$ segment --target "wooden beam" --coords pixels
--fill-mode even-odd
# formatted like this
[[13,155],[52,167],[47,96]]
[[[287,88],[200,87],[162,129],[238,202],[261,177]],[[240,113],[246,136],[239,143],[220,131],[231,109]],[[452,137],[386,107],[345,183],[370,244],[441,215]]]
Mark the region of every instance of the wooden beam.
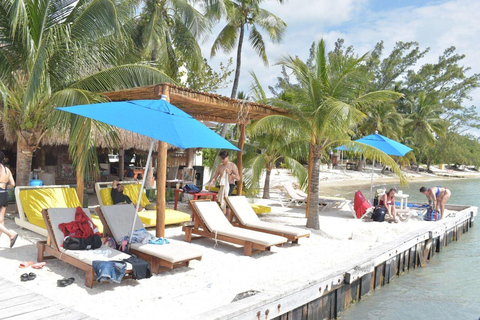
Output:
[[124,158],[125,154],[124,149],[122,146],[119,150],[118,157],[118,173],[119,179],[120,181],[124,179]]
[[186,149],[187,153],[186,162],[186,167],[188,168],[192,168],[193,166],[195,150],[194,148],[188,148],[190,149]]
[[76,174],[76,191],[82,207],[83,207],[84,185],[84,176],[83,172],[80,171],[79,167],[77,167]]
[[240,136],[239,140],[238,147],[241,151],[237,151],[237,165],[240,177],[238,181],[237,190],[237,195],[242,195],[243,187],[243,159],[242,161],[243,154],[243,150],[245,139],[245,124],[240,124]]

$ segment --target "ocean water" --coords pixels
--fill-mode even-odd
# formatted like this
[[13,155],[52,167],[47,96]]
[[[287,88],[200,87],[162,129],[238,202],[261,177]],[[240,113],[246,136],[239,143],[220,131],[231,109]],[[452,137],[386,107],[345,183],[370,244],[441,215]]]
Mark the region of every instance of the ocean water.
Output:
[[[478,273],[480,269],[480,217],[477,216],[474,227],[462,236],[459,242],[453,242],[439,254],[435,255],[426,267],[411,271],[395,279],[389,284],[371,292],[340,315],[339,319],[386,319],[390,320],[421,319],[480,319],[480,277]],[[443,181],[424,183],[411,183],[407,188],[402,188],[403,192],[410,195],[409,201],[417,201],[426,202],[426,197],[418,191],[421,186],[430,187],[439,185],[450,188],[452,195],[448,203],[454,204],[471,205],[480,207],[480,179],[462,179],[453,181]],[[369,191],[369,187],[365,188],[360,188],[366,195]]]

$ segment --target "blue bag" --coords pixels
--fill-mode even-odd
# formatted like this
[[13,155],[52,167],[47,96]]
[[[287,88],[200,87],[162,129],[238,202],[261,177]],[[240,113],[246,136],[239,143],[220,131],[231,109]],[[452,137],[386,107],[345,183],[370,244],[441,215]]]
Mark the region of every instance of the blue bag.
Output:
[[196,193],[201,191],[201,189],[196,186],[192,184],[187,184],[183,187],[183,191],[187,193]]

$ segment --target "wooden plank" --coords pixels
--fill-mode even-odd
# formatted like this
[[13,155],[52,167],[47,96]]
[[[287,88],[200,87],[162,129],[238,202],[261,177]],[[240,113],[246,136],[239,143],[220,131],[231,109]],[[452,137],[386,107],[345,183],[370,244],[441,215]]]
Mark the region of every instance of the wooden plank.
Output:
[[409,256],[410,251],[409,249],[405,251],[404,252],[404,259],[403,264],[404,262],[404,267],[403,267],[405,272],[409,270],[409,260],[410,254]]
[[42,298],[44,299],[39,299],[27,304],[23,304],[18,307],[10,307],[2,310],[0,317],[0,319],[7,319],[24,318],[37,319],[40,317],[36,315],[42,314],[46,316],[52,315],[56,315],[61,313],[62,306],[53,302],[46,298]]
[[320,305],[320,299],[317,299],[309,303],[308,304],[308,312],[307,319],[310,320],[314,320],[319,319],[321,310]]
[[329,300],[330,312],[329,316],[330,318],[328,319],[335,319],[337,318],[336,307],[336,294],[337,290],[333,291],[328,294]]
[[411,248],[410,247],[409,260],[409,270],[413,270],[416,269],[416,246],[415,246]]
[[360,295],[359,293],[360,299],[370,291],[371,286],[371,282],[372,274],[371,273],[364,275],[360,280],[360,291],[359,289]]
[[384,279],[385,273],[384,275],[385,269],[385,264],[381,264],[375,268],[375,288],[377,288],[383,285],[384,283]]
[[346,307],[345,306],[345,297],[346,285],[341,285],[336,291],[336,302],[335,304],[336,314],[340,314],[339,313],[344,311]]
[[0,310],[3,310],[12,307],[19,307],[24,304],[27,304],[34,301],[39,300],[44,298],[44,297],[37,294],[31,292],[27,292],[26,294],[10,298],[0,300]]

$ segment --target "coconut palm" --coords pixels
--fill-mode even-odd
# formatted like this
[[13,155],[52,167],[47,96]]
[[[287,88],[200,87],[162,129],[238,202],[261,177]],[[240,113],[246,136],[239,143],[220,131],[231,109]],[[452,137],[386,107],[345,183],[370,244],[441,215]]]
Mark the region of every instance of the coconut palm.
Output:
[[193,6],[189,0],[136,0],[135,2],[137,7],[142,8],[139,17],[135,22],[132,34],[136,47],[140,49],[146,59],[155,62],[169,75],[174,78],[178,77],[179,69],[185,62],[189,70],[198,72],[204,62],[200,47],[198,43],[210,30],[211,25],[208,19]]
[[419,163],[425,156],[429,149],[434,147],[436,141],[438,136],[443,137],[445,136],[447,129],[447,122],[440,117],[442,113],[442,107],[438,100],[434,96],[426,94],[425,92],[421,92],[409,103],[410,109],[404,122],[404,127],[407,135],[414,145],[414,150],[417,161],[417,172],[419,169]]
[[[358,108],[376,103],[394,100],[401,95],[391,91],[379,91],[364,93],[358,88],[366,88],[365,84],[369,79],[362,66],[365,56],[359,57],[344,53],[338,50],[328,54],[323,39],[313,49],[312,62],[308,64],[298,58],[287,56],[279,62],[291,71],[298,85],[292,88],[293,98],[292,103],[282,103],[290,112],[290,116],[271,116],[260,120],[257,125],[262,127],[265,133],[278,126],[285,127],[292,131],[297,131],[296,136],[303,136],[304,141],[309,143],[310,154],[309,159],[309,178],[307,212],[308,217],[307,226],[316,229],[320,229],[318,211],[319,180],[320,160],[325,151],[336,145],[348,143],[351,148],[359,143],[350,142],[349,135],[353,126],[359,124],[365,116]],[[367,157],[374,157],[385,164],[389,164],[404,184],[405,180],[397,164],[386,154],[368,146],[361,145],[362,153]]]
[[376,131],[381,134],[392,139],[397,140],[401,136],[403,129],[403,117],[396,109],[395,104],[389,103],[380,103],[378,104],[374,104],[368,107],[364,112],[367,116],[359,128],[359,131],[365,134],[370,134]]
[[[281,42],[287,25],[281,19],[270,12],[260,7],[264,0],[207,0],[207,16],[213,19],[219,19],[223,17],[227,20],[227,24],[221,31],[213,43],[211,50],[211,57],[215,56],[219,49],[223,49],[227,54],[237,48],[236,64],[234,81],[231,94],[231,98],[235,98],[237,94],[241,66],[242,50],[246,29],[250,29],[249,37],[249,41],[254,50],[266,65],[268,65],[268,60],[266,52],[266,47],[264,39],[259,29],[261,29],[266,32],[273,43],[277,43]],[[276,0],[281,4],[284,0]]]
[[148,66],[140,65],[119,65],[119,61],[123,61],[127,50],[128,42],[122,37],[120,24],[129,18],[125,15],[130,11],[121,4],[111,0],[78,1],[68,0],[5,0],[0,2],[0,93],[2,100],[1,118],[6,133],[15,135],[17,142],[17,185],[27,184],[32,161],[32,155],[45,135],[63,133],[69,130],[71,156],[77,165],[77,173],[86,173],[89,163],[93,158],[95,142],[95,134],[103,134],[108,127],[73,117],[61,115],[54,107],[97,102],[104,100],[98,93],[113,90],[156,83],[170,79],[157,70]]

